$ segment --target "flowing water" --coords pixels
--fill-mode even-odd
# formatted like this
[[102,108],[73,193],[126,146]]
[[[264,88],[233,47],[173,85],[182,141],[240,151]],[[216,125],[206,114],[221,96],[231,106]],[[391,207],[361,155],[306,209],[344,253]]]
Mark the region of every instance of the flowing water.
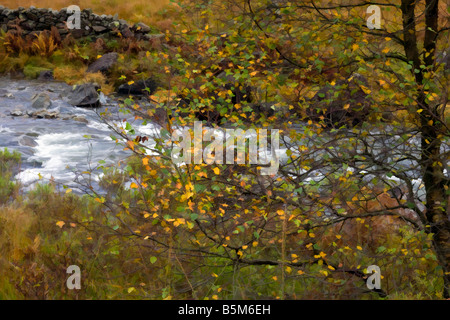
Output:
[[[131,153],[123,151],[123,146],[117,144],[111,138],[112,131],[102,122],[98,113],[102,112],[103,108],[96,109],[76,108],[67,103],[67,94],[71,87],[66,84],[59,82],[46,82],[23,80],[12,80],[8,78],[0,78],[0,150],[6,148],[20,152],[22,156],[22,163],[21,170],[16,176],[26,188],[41,180],[46,181],[53,178],[56,182],[66,185],[73,184],[76,173],[86,171],[98,166],[99,161],[103,160],[107,164],[117,163],[121,159],[126,158]],[[33,95],[43,93],[49,95],[52,105],[46,110],[50,113],[56,111],[60,114],[58,118],[50,119],[30,117],[26,114],[35,111],[32,106]],[[139,127],[144,132],[151,133],[155,128],[154,124]],[[115,102],[106,98],[110,109],[117,108]],[[11,116],[18,111],[24,115],[21,116]],[[75,115],[79,119],[72,119]],[[92,137],[88,140],[86,136]]]
[[[117,144],[111,137],[114,133],[102,120],[99,115],[105,108],[92,109],[74,107],[67,102],[71,86],[61,82],[43,82],[35,80],[14,80],[7,78],[0,78],[0,150],[7,148],[11,151],[16,150],[22,154],[22,167],[16,178],[20,180],[26,190],[39,181],[47,182],[51,179],[60,184],[75,187],[74,181],[79,174],[93,169],[99,175],[91,175],[93,185],[97,186],[98,177],[102,175],[99,170],[95,170],[101,160],[103,166],[116,164],[130,155],[130,151],[124,151],[123,145]],[[58,117],[53,119],[37,118],[26,115],[37,110],[33,108],[33,96],[41,93],[48,95],[52,104],[47,109],[48,113],[58,112]],[[154,145],[153,137],[159,134],[159,126],[152,123],[144,124],[140,121],[134,121],[133,126],[136,131],[136,135],[145,135],[151,139],[145,145],[150,146]],[[102,97],[107,101],[103,101],[110,111],[117,114],[119,104],[112,98]],[[277,155],[285,158],[285,148],[277,149]],[[111,122],[121,126],[125,124],[117,119]],[[120,120],[134,116],[121,114]],[[13,117],[17,112],[22,115]],[[76,116],[81,122],[72,118]]]

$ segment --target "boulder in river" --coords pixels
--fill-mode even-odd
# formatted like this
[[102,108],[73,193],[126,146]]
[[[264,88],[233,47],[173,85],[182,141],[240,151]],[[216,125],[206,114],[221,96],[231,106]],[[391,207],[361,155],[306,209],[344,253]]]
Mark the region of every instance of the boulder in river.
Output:
[[22,116],[25,114],[20,110],[13,110],[15,111],[11,111],[10,114],[12,116],[17,117]]
[[116,62],[118,58],[118,54],[116,52],[112,52],[104,55],[98,59],[90,65],[89,66],[87,70],[88,73],[94,73],[98,72],[107,73]]
[[75,116],[77,117],[73,117],[72,120],[83,123],[87,124],[88,122],[88,120],[83,117],[79,116]]
[[31,100],[32,102],[32,108],[37,109],[45,109],[49,108],[52,104],[52,103],[49,96],[47,94],[43,93],[39,93],[39,94],[34,95]]
[[21,136],[19,139],[19,144],[23,146],[34,147],[38,146],[38,144],[35,140],[28,136]]
[[73,88],[69,94],[69,98],[68,103],[74,106],[81,107],[86,107],[95,108],[100,106],[99,94],[98,91],[101,88],[96,84],[88,83],[86,84],[78,85]]
[[50,111],[45,109],[41,109],[41,110],[30,112],[27,111],[27,115],[34,118],[43,119],[55,119],[59,117],[59,112],[57,111]]
[[145,94],[148,95],[152,95],[156,90],[158,86],[156,81],[150,78],[145,80],[140,80],[136,82],[129,84],[124,84],[120,86],[119,85],[118,92],[119,94],[128,95],[141,95]]

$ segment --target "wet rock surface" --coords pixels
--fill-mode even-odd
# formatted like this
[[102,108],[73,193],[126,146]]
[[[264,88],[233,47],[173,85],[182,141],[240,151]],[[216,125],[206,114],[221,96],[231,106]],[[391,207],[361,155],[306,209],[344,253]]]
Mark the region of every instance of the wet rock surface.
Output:
[[95,108],[100,106],[100,97],[98,91],[100,88],[98,85],[89,83],[87,84],[78,85],[71,89],[68,93],[69,98],[68,103],[74,106],[81,107]]
[[[79,108],[68,103],[68,92],[72,92],[72,87],[64,83],[55,81],[19,80],[5,77],[0,79],[0,149],[6,148],[20,152],[22,156],[22,170],[16,177],[27,187],[38,181],[40,173],[46,180],[52,177],[59,182],[68,184],[73,183],[75,176],[74,171],[81,172],[97,165],[99,160],[103,160],[111,164],[126,157],[127,153],[110,138],[112,132],[101,120],[97,113],[104,111],[101,107],[97,109]],[[115,102],[107,97],[103,97],[109,104],[109,108],[114,110]],[[86,140],[86,136],[93,137]]]

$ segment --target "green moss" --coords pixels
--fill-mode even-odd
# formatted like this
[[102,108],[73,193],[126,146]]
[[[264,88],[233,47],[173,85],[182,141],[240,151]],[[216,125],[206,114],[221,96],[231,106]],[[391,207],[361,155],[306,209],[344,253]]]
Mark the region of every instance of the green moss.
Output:
[[45,71],[50,70],[49,68],[37,67],[30,65],[26,65],[23,71],[23,72],[27,78],[34,79],[36,79],[42,71]]

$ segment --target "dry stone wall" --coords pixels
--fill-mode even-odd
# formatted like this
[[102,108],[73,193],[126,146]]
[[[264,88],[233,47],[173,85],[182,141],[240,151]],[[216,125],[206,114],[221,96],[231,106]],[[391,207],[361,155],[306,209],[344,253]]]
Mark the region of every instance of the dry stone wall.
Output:
[[19,25],[23,35],[33,34],[45,30],[49,30],[54,26],[63,38],[69,34],[75,38],[79,38],[87,36],[96,36],[104,34],[117,37],[120,31],[121,36],[126,37],[146,38],[150,39],[152,37],[148,34],[151,30],[151,28],[142,23],[131,25],[124,20],[118,18],[117,15],[98,15],[93,13],[91,9],[85,9],[80,11],[80,29],[69,29],[67,25],[68,20],[74,13],[65,8],[58,11],[51,9],[30,7],[26,8],[20,7],[13,10],[0,6],[0,28],[6,32],[10,30],[16,30]]

